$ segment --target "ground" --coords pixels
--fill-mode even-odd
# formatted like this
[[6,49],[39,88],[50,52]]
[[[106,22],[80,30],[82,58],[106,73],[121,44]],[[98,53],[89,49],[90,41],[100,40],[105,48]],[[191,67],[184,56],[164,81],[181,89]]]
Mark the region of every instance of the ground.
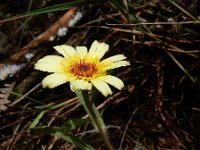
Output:
[[[200,13],[198,7],[200,1],[196,0],[166,1],[149,0],[145,1],[136,1],[126,0],[122,2],[113,0],[100,2],[83,0],[79,2],[73,2],[61,0],[55,2],[51,0],[35,1],[18,0],[14,2],[8,0],[0,3],[0,101],[0,117],[1,121],[0,132],[0,150],[36,150],[49,149],[56,150],[79,149],[69,141],[57,137],[53,132],[54,127],[61,127],[72,118],[83,118],[86,114],[75,95],[70,89],[68,83],[53,89],[42,88],[41,81],[47,74],[34,69],[34,64],[42,57],[49,54],[57,54],[52,47],[56,45],[65,44],[73,46],[83,45],[89,47],[94,40],[102,41],[110,45],[110,49],[104,58],[117,54],[124,54],[132,65],[116,69],[111,73],[123,80],[125,87],[120,91],[112,88],[114,94],[106,97],[97,92],[94,103],[99,109],[107,126],[107,134],[114,148],[124,150],[136,150],[143,149],[154,150],[181,149],[196,150],[200,149],[200,61],[199,54],[200,30]],[[107,148],[97,132],[92,127],[87,120],[86,122],[69,132],[96,149],[103,150]]]

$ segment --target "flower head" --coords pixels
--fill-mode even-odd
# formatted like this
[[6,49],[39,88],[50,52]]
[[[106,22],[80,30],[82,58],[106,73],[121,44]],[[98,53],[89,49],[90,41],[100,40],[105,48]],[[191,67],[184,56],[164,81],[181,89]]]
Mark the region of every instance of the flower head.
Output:
[[39,60],[35,65],[35,69],[52,73],[43,79],[42,83],[43,87],[47,87],[52,88],[56,87],[67,82],[70,82],[70,87],[72,91],[81,90],[91,90],[93,85],[95,87],[105,96],[112,94],[112,92],[108,84],[109,84],[120,90],[124,87],[123,82],[119,78],[107,74],[107,71],[113,69],[120,67],[129,65],[130,63],[124,59],[127,58],[123,55],[115,55],[103,60],[102,58],[108,50],[109,46],[104,43],[99,43],[98,41],[94,41],[91,46],[89,52],[85,46],[77,46],[76,49],[70,46],[66,45],[55,46],[54,49],[63,56],[51,55],[46,56]]

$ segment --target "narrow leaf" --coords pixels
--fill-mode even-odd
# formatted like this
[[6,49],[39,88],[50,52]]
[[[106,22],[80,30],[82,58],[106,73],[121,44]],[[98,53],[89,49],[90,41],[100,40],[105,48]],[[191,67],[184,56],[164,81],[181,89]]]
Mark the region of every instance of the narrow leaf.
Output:
[[187,75],[194,85],[195,83],[196,85],[196,81],[189,73],[182,65],[170,52],[167,52],[167,53],[169,56],[180,69]]
[[70,131],[75,129],[81,126],[82,125],[87,123],[88,121],[88,119],[71,119],[69,120],[62,125],[61,130],[64,132]]
[[1,20],[0,19],[0,23],[7,22],[5,21],[10,21],[22,18],[31,16],[36,15],[47,13],[59,11],[70,9],[70,8],[79,6],[87,4],[96,3],[94,2],[98,2],[101,0],[95,0],[91,1],[85,0],[78,0],[70,2],[59,4],[58,4],[51,6],[35,10],[21,14],[11,17]]
[[40,120],[47,111],[48,110],[44,110],[40,112],[38,116],[34,119],[29,128],[29,129],[32,128],[34,128],[37,124],[38,126],[38,124]]
[[[77,91],[75,92],[80,101],[80,102],[89,116],[95,129],[98,130],[98,129],[95,122],[93,114],[90,112],[94,112],[96,114],[94,114],[100,124],[103,129],[105,129],[105,125],[100,113],[99,112],[96,108],[93,102],[92,103],[91,105],[88,104],[89,98],[88,93],[85,91]],[[91,106],[92,104],[92,108]]]
[[56,136],[61,138],[62,139],[74,144],[75,145],[81,150],[95,150],[95,149],[81,140],[73,135],[69,133],[68,134],[64,134],[61,132],[56,132],[55,135]]
[[52,134],[56,134],[55,133],[60,131],[60,127],[37,127],[35,128],[31,128],[30,131],[32,132],[44,134],[48,135]]

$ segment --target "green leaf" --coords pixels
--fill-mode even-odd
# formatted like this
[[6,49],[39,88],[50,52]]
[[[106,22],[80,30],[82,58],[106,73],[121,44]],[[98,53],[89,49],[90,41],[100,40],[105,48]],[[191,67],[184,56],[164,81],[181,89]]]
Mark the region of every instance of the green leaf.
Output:
[[34,128],[39,122],[40,120],[47,111],[48,110],[44,110],[40,112],[38,116],[34,119],[29,128],[30,130],[30,128]]
[[95,149],[91,146],[87,144],[78,138],[73,135],[69,132],[65,132],[64,134],[61,127],[38,127],[36,128],[31,128],[30,130],[33,132],[40,133],[48,135],[56,136],[73,144],[79,148],[79,149],[84,150],[93,150]]
[[56,132],[55,135],[56,136],[61,138],[62,139],[72,143],[78,147],[79,149],[84,150],[95,150],[95,149],[81,140],[73,135],[69,133],[68,134],[64,134],[61,132]]
[[18,19],[31,16],[36,15],[47,13],[59,11],[70,9],[70,8],[79,6],[89,4],[95,3],[101,1],[99,0],[78,0],[70,2],[59,4],[58,4],[51,6],[35,10],[31,11],[21,14],[11,17],[6,19],[0,20],[0,23],[3,23],[4,22]]
[[166,0],[169,2],[177,8],[187,15],[187,16],[196,21],[199,21],[199,19],[198,19],[192,15],[187,11],[180,6],[175,2],[171,0]]
[[34,128],[31,128],[30,131],[32,132],[46,134],[46,135],[55,134],[55,133],[60,131],[60,127],[38,127]]
[[48,135],[56,136],[73,144],[77,146],[79,149],[84,150],[94,150],[94,148],[84,142],[70,133],[71,132],[67,132],[63,133],[63,129],[60,127],[39,127],[35,128],[31,128],[30,130],[31,132],[40,133]]
[[123,4],[116,0],[110,0],[110,1],[115,7],[118,11],[122,13],[127,20],[129,20],[128,14],[127,14],[125,10],[126,10],[125,6]]
[[196,80],[194,79],[192,75],[189,74],[189,73],[182,65],[172,54],[172,53],[166,51],[166,52],[169,56],[174,62],[185,74],[186,75],[187,75],[194,85],[195,83],[196,85]]
[[[29,128],[29,129],[32,128],[36,127],[41,119],[44,115],[44,114],[50,110],[56,109],[66,104],[67,103],[69,102],[65,101],[64,102],[51,106],[47,106],[37,107],[40,108],[46,108],[46,110],[41,111],[38,116],[34,119]],[[75,121],[72,121],[70,122],[72,126],[72,122],[74,122],[74,124],[75,125],[78,123],[75,123]]]
[[87,91],[77,91],[75,92],[77,96],[78,97],[80,102],[89,116],[92,122],[92,124],[97,131],[98,129],[98,128],[95,122],[95,119],[97,119],[97,120],[100,124],[103,129],[105,129],[105,125],[102,117],[101,116],[101,115],[97,109],[96,108],[96,107],[93,102],[90,102],[89,97]]
[[66,122],[61,126],[61,130],[64,132],[71,131],[81,126],[82,125],[87,123],[88,121],[88,119],[71,119]]

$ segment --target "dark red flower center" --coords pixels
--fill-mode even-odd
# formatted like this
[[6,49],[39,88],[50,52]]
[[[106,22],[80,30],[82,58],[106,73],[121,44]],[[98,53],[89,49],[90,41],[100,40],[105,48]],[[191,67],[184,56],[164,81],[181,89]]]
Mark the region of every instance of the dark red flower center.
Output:
[[84,62],[85,61],[81,61],[78,63],[74,63],[76,64],[71,65],[70,70],[70,72],[76,76],[87,77],[92,77],[97,71],[96,64]]

